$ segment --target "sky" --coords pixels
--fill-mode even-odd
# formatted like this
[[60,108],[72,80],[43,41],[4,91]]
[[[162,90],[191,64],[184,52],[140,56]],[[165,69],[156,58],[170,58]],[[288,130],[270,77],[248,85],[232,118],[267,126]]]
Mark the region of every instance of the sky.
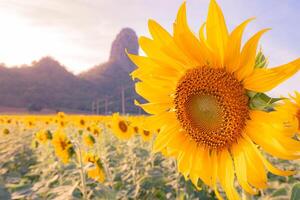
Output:
[[[155,19],[170,32],[178,9],[183,1],[179,0],[25,0],[0,0],[0,63],[4,63],[9,66],[28,64],[45,56],[50,56],[56,59],[70,71],[77,74],[107,60],[109,56],[110,46],[116,35],[122,28],[127,27],[133,28],[139,36],[144,35],[149,36],[147,25],[148,19]],[[255,21],[250,24],[246,30],[244,41],[257,31],[263,28],[272,28],[272,30],[265,34],[259,44],[268,58],[270,67],[280,65],[300,57],[300,28],[299,24],[300,18],[300,0],[217,0],[221,7],[230,31],[245,19],[256,17]],[[197,33],[200,26],[206,18],[209,0],[187,0],[188,21],[193,31]],[[271,92],[272,95],[284,95],[294,90],[300,91],[300,72],[298,74]]]

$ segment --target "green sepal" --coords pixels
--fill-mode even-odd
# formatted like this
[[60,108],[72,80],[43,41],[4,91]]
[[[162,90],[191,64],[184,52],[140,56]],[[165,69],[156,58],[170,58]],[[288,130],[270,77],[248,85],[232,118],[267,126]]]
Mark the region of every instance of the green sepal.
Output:
[[283,99],[281,98],[273,98],[264,93],[257,93],[252,91],[248,91],[247,94],[247,95],[249,98],[249,107],[254,110],[261,110],[269,112],[270,111],[274,110],[275,103]]

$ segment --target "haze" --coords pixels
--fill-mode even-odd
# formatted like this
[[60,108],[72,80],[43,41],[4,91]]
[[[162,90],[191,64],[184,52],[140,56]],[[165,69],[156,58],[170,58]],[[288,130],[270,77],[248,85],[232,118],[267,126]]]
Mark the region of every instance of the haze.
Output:
[[[79,73],[107,60],[111,43],[118,32],[124,27],[132,27],[139,35],[148,35],[147,26],[147,19],[152,18],[159,22],[170,31],[178,9],[182,1],[178,0],[101,0],[28,0],[24,1],[16,0],[0,0],[0,61],[9,66],[28,64],[45,56],[52,56],[67,67],[67,69],[75,73]],[[300,29],[298,25],[300,17],[300,3],[296,0],[277,1],[271,0],[255,0],[251,1],[245,0],[217,0],[222,8],[230,30],[244,20],[255,15],[257,19],[247,28],[246,38],[262,28],[269,27],[273,29],[264,35],[260,44],[270,61],[270,66],[279,65],[300,57]],[[209,0],[187,0],[188,18],[192,29],[197,33],[200,24],[204,22],[207,12]],[[300,91],[300,73],[270,93],[283,96],[294,90]]]

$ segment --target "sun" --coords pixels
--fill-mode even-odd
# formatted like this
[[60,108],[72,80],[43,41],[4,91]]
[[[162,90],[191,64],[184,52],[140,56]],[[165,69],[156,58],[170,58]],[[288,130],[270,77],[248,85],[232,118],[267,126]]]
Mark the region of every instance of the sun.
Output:
[[[127,55],[139,67],[132,73],[132,77],[139,80],[136,84],[136,92],[146,99],[148,103],[142,104],[136,103],[151,115],[147,121],[149,127],[160,130],[154,144],[154,151],[161,151],[164,155],[176,157],[178,164],[178,170],[198,187],[198,181],[201,180],[214,189],[218,198],[223,199],[219,192],[221,186],[229,199],[239,199],[239,194],[235,188],[235,180],[248,194],[256,194],[258,190],[267,187],[267,178],[265,169],[277,175],[292,175],[293,171],[285,171],[276,168],[262,156],[261,150],[283,159],[296,159],[300,157],[300,143],[292,138],[290,133],[296,132],[297,128],[294,124],[290,127],[285,126],[286,119],[250,106],[252,100],[248,93],[263,93],[272,89],[299,71],[300,67],[300,59],[291,62],[280,66],[267,69],[255,65],[258,42],[262,35],[270,29],[266,29],[256,32],[243,46],[241,41],[245,27],[254,19],[248,19],[235,28],[232,32],[228,31],[222,12],[215,0],[211,0],[206,21],[201,27],[198,38],[189,28],[186,17],[186,2],[180,8],[175,21],[172,35],[153,20],[149,20],[149,30],[152,38],[140,37],[139,44],[147,56]],[[297,144],[296,147],[287,144]]]

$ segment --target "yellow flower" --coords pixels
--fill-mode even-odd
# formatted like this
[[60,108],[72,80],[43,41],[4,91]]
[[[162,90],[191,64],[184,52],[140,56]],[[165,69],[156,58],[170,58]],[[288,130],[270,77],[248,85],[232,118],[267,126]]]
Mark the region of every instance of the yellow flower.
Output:
[[91,131],[93,135],[98,136],[100,135],[102,131],[100,127],[99,127],[95,124],[93,125],[92,126],[92,130]]
[[147,142],[151,140],[153,135],[151,131],[143,129],[142,130],[140,133],[142,137],[143,141]]
[[74,153],[74,149],[72,144],[70,140],[68,139],[67,135],[60,129],[56,131],[53,136],[52,143],[54,147],[56,155],[61,159],[63,163],[68,163],[70,159]]
[[34,127],[35,125],[35,120],[32,118],[30,117],[26,119],[26,128],[29,128],[30,129]]
[[94,154],[89,152],[88,153],[84,153],[83,159],[85,163],[91,163],[95,164],[100,158]]
[[41,143],[44,144],[49,140],[53,139],[52,138],[51,132],[48,130],[43,129],[39,131],[38,131],[35,136],[36,140]]
[[63,112],[58,112],[57,115],[60,119],[64,119],[65,117],[65,113]]
[[275,114],[277,118],[283,118],[288,119],[286,118],[290,119],[286,121],[286,126],[291,127],[291,128],[296,127],[297,130],[294,131],[300,133],[300,93],[297,92],[296,91],[294,96],[290,96],[290,99],[286,98],[284,99],[282,103],[275,107],[275,108],[277,112],[272,113],[274,116]]
[[97,165],[96,166],[92,168],[87,170],[87,174],[89,178],[93,179],[101,183],[103,183],[105,180],[105,175],[102,168]]
[[82,116],[80,116],[77,120],[77,127],[82,130],[86,128],[87,124],[87,123],[86,119]]
[[149,28],[152,39],[141,37],[138,42],[147,56],[128,55],[138,67],[132,74],[132,78],[137,78],[142,81],[136,83],[136,91],[150,103],[142,104],[135,102],[151,115],[147,123],[160,131],[155,141],[154,151],[162,151],[167,155],[176,156],[178,163],[178,169],[185,177],[190,178],[196,187],[199,179],[214,189],[218,198],[222,198],[219,192],[218,184],[222,187],[229,199],[239,199],[238,193],[234,187],[235,177],[243,189],[250,194],[256,194],[258,189],[267,188],[267,178],[265,169],[277,175],[290,175],[294,172],[280,170],[274,167],[264,158],[258,149],[258,145],[270,154],[285,159],[296,159],[300,157],[300,143],[285,133],[284,120],[274,119],[272,114],[249,108],[248,91],[259,93],[269,91],[294,74],[300,69],[300,59],[269,69],[255,66],[256,53],[259,39],[268,29],[264,29],[258,32],[248,40],[241,49],[241,44],[243,32],[246,26],[252,19],[249,19],[242,23],[229,34],[222,12],[215,0],[211,0],[206,22],[200,29],[199,38],[194,35],[187,24],[185,2],[180,8],[174,25],[173,36],[153,20],[149,20]]
[[111,125],[113,133],[120,139],[122,139],[126,140],[131,138],[134,133],[134,132],[131,126],[129,126],[127,121],[117,113],[114,113],[112,117],[112,123]]
[[141,116],[139,117],[135,117],[130,119],[130,125],[133,129],[135,133],[140,134],[144,142],[147,142],[151,140],[153,136],[154,130],[151,129],[151,126],[145,126],[144,121],[145,123],[145,117]]
[[58,120],[58,122],[60,124],[58,124],[60,128],[64,128],[66,125],[66,121],[63,119],[62,119]]
[[87,176],[101,183],[103,183],[105,179],[105,175],[103,169],[103,167],[101,161],[99,157],[92,153],[85,153],[84,156],[84,162],[87,163],[89,162],[90,163],[94,164],[94,167],[90,169],[87,170]]
[[95,139],[92,135],[88,134],[84,134],[83,137],[83,141],[86,146],[92,147],[95,143]]

